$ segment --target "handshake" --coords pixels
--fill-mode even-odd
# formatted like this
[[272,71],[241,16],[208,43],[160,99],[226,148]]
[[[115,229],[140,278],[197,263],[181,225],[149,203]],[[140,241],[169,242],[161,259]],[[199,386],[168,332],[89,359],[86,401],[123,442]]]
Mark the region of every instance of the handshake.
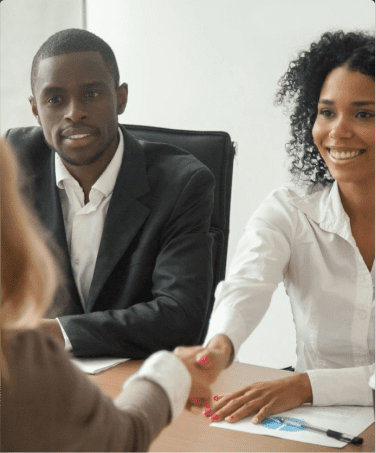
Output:
[[214,337],[210,342],[207,347],[197,346],[187,347],[181,346],[176,348],[173,352],[186,366],[191,375],[192,383],[190,394],[185,408],[189,409],[193,406],[202,407],[207,406],[210,402],[212,398],[210,387],[216,380],[220,372],[232,363],[234,353],[232,343],[227,336],[221,334]]
[[221,371],[232,363],[234,352],[232,342],[226,335],[221,334],[216,336],[211,340],[206,348],[200,346],[190,347],[179,347],[174,350],[174,354],[183,362],[190,372],[192,380],[192,385],[186,408],[190,410],[191,406],[206,407],[203,413],[214,421],[220,421],[225,420],[230,423],[236,422],[248,416],[253,414],[252,423],[260,423],[267,417],[273,414],[283,412],[298,407],[303,404],[313,402],[313,393],[308,373],[293,373],[289,376],[277,380],[253,383],[237,391],[219,396],[212,405],[210,385],[214,383]]

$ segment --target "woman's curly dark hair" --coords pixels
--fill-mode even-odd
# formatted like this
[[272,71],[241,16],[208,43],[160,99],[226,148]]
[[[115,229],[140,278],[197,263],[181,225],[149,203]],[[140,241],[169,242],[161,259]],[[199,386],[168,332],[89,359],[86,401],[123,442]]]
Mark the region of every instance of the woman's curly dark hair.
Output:
[[375,79],[375,44],[374,37],[364,32],[348,32],[339,31],[334,33],[330,32],[323,34],[318,42],[312,43],[309,50],[300,52],[297,59],[291,62],[287,71],[279,81],[280,90],[276,93],[275,105],[294,105],[290,117],[292,139],[286,144],[286,149],[291,159],[291,165],[289,169],[295,182],[328,184],[334,181],[313,140],[312,131],[317,115],[317,106],[322,86],[328,74],[334,69],[341,66],[345,66],[351,70],[358,71]]

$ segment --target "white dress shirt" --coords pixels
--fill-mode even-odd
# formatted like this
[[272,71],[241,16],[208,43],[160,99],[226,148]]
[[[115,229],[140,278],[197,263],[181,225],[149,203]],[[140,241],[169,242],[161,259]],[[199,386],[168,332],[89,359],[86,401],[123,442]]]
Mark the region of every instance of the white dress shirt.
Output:
[[75,178],[70,174],[57,153],[55,153],[56,183],[59,190],[66,235],[73,273],[82,304],[85,311],[85,302],[88,296],[96,262],[105,219],[122,160],[124,143],[123,135],[119,128],[119,145],[112,159],[104,171],[92,187],[89,194],[89,202],[85,204],[83,190]]
[[[59,192],[69,253],[70,255],[73,274],[82,304],[85,312],[85,302],[88,296],[95,267],[105,219],[117,177],[120,170],[124,149],[124,141],[122,132],[119,127],[119,145],[112,159],[104,171],[92,187],[89,196],[89,201],[85,206],[83,190],[77,181],[68,170],[57,153],[55,153],[55,162],[56,182]],[[57,317],[65,342],[65,349],[72,350],[72,344]]]
[[314,405],[372,405],[372,394],[367,382],[374,372],[375,352],[375,318],[374,267],[370,273],[352,236],[349,218],[343,209],[337,183],[314,190],[286,186],[274,191],[263,203],[249,221],[225,280],[217,286],[216,299],[205,344],[215,335],[221,333],[226,334],[232,341],[236,354],[242,344],[260,322],[269,306],[272,295],[280,282],[284,281],[286,291],[289,296],[297,334],[297,357],[296,372],[308,372],[312,388]]

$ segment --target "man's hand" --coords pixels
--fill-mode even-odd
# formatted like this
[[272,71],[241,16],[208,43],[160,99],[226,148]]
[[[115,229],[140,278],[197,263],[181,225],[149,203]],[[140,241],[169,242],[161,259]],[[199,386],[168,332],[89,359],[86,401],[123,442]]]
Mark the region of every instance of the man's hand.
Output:
[[41,319],[39,323],[37,328],[40,332],[44,334],[52,337],[63,345],[65,345],[65,341],[63,336],[62,331],[58,322],[56,319]]
[[285,411],[299,406],[305,403],[312,402],[312,390],[309,378],[307,373],[294,373],[294,375],[284,378],[272,381],[258,382],[250,385],[236,392],[216,397],[217,402],[211,405],[211,411],[208,407],[204,412],[207,417],[211,416],[213,421],[220,421],[225,420],[231,423],[236,422],[249,415],[256,414],[252,419],[253,424],[260,423],[267,417],[273,414]]

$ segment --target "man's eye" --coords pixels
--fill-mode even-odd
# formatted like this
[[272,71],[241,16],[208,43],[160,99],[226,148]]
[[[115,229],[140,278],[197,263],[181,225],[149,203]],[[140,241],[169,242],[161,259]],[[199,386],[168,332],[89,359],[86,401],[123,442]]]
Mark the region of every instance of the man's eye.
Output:
[[99,96],[99,93],[98,92],[94,90],[91,90],[87,92],[86,95],[87,97],[91,98],[95,98]]
[[54,96],[50,98],[49,98],[47,102],[51,104],[55,104],[60,102],[61,100],[61,96]]

